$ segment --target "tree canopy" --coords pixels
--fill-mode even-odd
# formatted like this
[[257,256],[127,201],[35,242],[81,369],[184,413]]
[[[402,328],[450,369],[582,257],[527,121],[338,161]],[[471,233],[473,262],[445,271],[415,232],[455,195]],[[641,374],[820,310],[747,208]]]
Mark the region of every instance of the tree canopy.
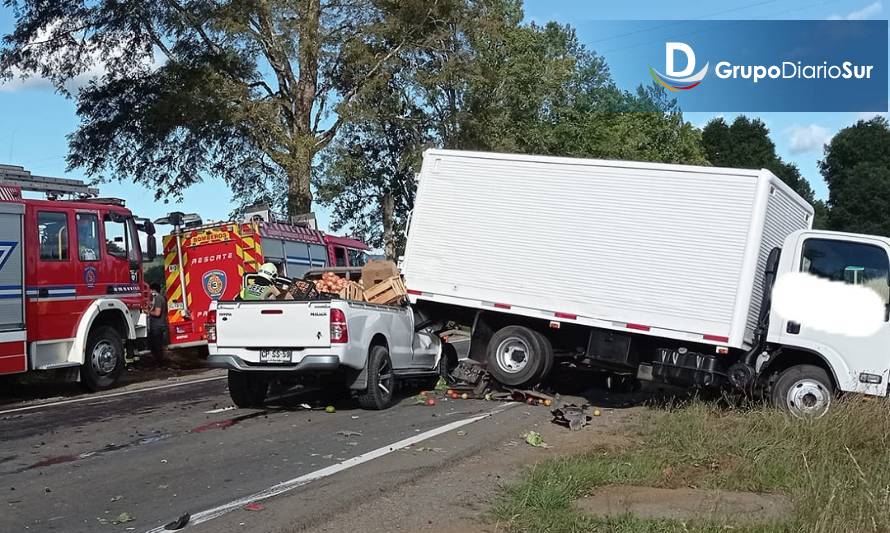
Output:
[[[354,101],[376,80],[386,63],[407,46],[434,46],[419,29],[438,16],[434,6],[423,10],[416,2],[410,25],[389,26],[390,12],[403,9],[396,0],[224,0],[115,0],[48,2],[36,0],[6,0],[17,20],[14,31],[4,37],[0,57],[0,73],[45,76],[64,94],[76,97],[80,125],[70,138],[69,168],[80,167],[93,177],[130,180],[152,187],[158,197],[176,196],[207,174],[224,179],[242,203],[263,199],[285,206],[290,214],[306,213],[311,207],[310,171],[315,157],[352,118]],[[69,81],[97,69],[103,72],[75,94],[69,93]]]
[[706,164],[698,130],[684,121],[674,101],[658,87],[642,87],[633,93],[616,88],[604,59],[580,44],[573,29],[567,25],[523,23],[520,2],[496,1],[471,3],[452,23],[428,28],[429,34],[447,44],[434,50],[419,47],[402,49],[385,76],[391,83],[377,85],[378,93],[367,92],[361,104],[362,120],[356,120],[329,150],[318,179],[319,200],[333,208],[332,227],[336,230],[346,227],[384,249],[391,258],[399,253],[405,220],[413,202],[414,180],[424,146],[475,150]]
[[890,126],[885,118],[877,117],[870,120],[861,120],[837,133],[826,147],[824,159],[820,163],[820,170],[829,187],[829,229],[890,236],[890,148]]

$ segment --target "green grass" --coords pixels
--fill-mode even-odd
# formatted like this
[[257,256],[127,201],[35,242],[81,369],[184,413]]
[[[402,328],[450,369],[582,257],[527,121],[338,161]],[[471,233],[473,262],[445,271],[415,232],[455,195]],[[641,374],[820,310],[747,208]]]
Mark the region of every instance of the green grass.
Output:
[[[627,449],[593,449],[583,455],[546,461],[527,470],[518,483],[503,490],[491,511],[500,530],[538,532],[659,532],[700,531],[831,532],[890,531],[890,406],[886,401],[851,398],[836,405],[829,414],[818,420],[800,421],[771,409],[732,410],[701,402],[665,409],[650,409],[639,418]],[[793,513],[783,522],[754,527],[693,521],[687,524],[666,520],[643,520],[628,516],[615,519],[597,519],[578,512],[572,503],[601,485],[630,484],[660,487],[690,487],[786,494],[793,502]]]

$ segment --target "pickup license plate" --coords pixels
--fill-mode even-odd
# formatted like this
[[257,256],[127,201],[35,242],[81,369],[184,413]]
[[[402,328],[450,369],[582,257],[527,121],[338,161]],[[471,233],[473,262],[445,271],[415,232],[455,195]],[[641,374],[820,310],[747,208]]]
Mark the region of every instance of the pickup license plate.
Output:
[[271,363],[288,363],[292,362],[292,350],[278,350],[275,349],[271,350],[260,350],[260,362]]

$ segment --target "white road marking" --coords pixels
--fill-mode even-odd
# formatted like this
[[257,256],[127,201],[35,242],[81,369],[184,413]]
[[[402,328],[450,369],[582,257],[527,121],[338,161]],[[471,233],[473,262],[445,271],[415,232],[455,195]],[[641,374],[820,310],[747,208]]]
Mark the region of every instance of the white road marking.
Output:
[[[455,421],[433,429],[412,436],[394,443],[295,478],[279,483],[268,488],[250,495],[219,506],[192,514],[189,522],[186,527],[197,525],[219,517],[250,504],[265,500],[340,472],[403,449],[423,441],[487,418],[518,404],[519,403],[505,403],[490,411],[470,418]],[[162,533],[166,531],[165,526],[159,526],[145,533]]]
[[96,396],[89,396],[40,404],[0,411],[0,415],[51,407],[70,404],[102,400],[104,399],[153,391],[206,382],[226,379],[226,376],[217,376],[161,385],[130,390]]
[[214,414],[228,411],[237,409],[237,407],[235,406],[227,406],[229,407],[220,408],[207,411],[204,412],[204,414]]

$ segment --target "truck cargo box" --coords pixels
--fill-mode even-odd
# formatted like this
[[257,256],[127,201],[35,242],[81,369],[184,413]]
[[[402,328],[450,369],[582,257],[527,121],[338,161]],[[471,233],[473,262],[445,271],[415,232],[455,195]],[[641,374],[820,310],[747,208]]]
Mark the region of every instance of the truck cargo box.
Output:
[[749,344],[761,302],[764,267],[768,253],[794,231],[812,226],[813,208],[770,171],[438,150],[428,150],[424,155],[414,212],[411,219],[403,267],[408,292],[415,301],[428,300],[612,329],[741,348]]

